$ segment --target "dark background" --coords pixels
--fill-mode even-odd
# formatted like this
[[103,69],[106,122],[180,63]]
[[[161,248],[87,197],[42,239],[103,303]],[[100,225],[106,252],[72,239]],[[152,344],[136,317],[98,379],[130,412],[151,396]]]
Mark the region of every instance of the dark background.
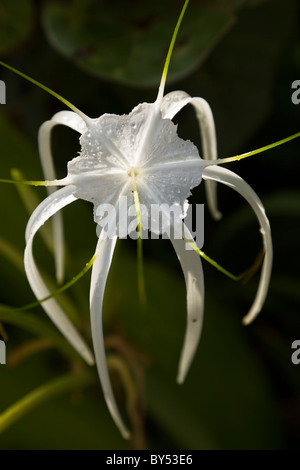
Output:
[[[112,370],[113,386],[123,415],[133,431],[133,439],[128,443],[121,438],[107,410],[95,374],[89,387],[82,385],[73,390],[45,401],[14,423],[0,435],[0,449],[296,449],[299,441],[300,395],[299,366],[291,363],[292,341],[300,339],[299,308],[299,142],[295,140],[281,147],[227,166],[246,180],[261,198],[271,223],[274,246],[274,269],[269,294],[263,310],[252,326],[242,327],[241,320],[250,307],[256,291],[259,272],[246,284],[233,282],[204,262],[206,297],[204,329],[199,349],[186,382],[180,386],[175,383],[177,365],[184,332],[186,311],[184,282],[178,261],[168,240],[144,241],[145,269],[148,304],[146,311],[141,310],[137,294],[136,245],[131,239],[121,241],[116,252],[106,291],[104,318],[109,360],[128,372],[130,379],[124,388],[118,372]],[[0,0],[0,58],[59,93],[92,118],[105,113],[127,114],[138,103],[155,100],[168,45],[183,2],[172,0],[51,1],[45,2],[24,0],[17,2]],[[243,153],[298,132],[300,107],[291,103],[292,82],[300,78],[299,5],[297,1],[196,1],[190,1],[174,51],[165,92],[181,89],[194,96],[202,96],[210,103],[215,117],[220,157]],[[0,413],[36,388],[67,374],[86,374],[86,367],[58,335],[40,308],[24,312],[0,312],[7,334],[7,365],[0,365]],[[11,168],[18,168],[24,179],[42,179],[36,143],[39,125],[65,106],[54,98],[13,73],[1,67],[0,78],[6,82],[6,104],[0,108],[0,178],[11,178]],[[0,188],[0,304],[19,306],[34,300],[22,268],[25,229],[29,214],[46,193],[43,188],[22,188],[3,184]],[[261,248],[261,239],[255,217],[242,199],[228,188],[220,187],[218,195],[223,219],[216,224],[205,211],[205,252],[236,275],[253,263]],[[91,205],[78,201],[64,211],[67,249],[67,280],[72,278],[92,256],[97,241]],[[88,300],[89,274],[61,297],[66,310],[90,340]],[[66,175],[66,164],[79,150],[78,135],[64,126],[53,131],[53,149],[59,177]],[[179,135],[201,145],[193,109],[186,108],[176,118]],[[53,258],[42,238],[37,236],[35,251],[39,266],[55,288]],[[204,189],[201,185],[193,191],[192,203],[205,203]],[[128,395],[132,398],[131,406],[126,406]]]

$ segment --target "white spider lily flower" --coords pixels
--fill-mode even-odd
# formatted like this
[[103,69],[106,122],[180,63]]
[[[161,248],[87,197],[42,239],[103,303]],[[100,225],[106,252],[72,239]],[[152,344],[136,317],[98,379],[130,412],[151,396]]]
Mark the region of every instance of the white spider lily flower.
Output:
[[[52,167],[52,159],[50,149],[50,132],[55,124],[65,124],[80,133],[81,154],[69,162],[67,177],[55,183],[66,186],[53,193],[36,208],[29,221],[26,233],[25,266],[27,277],[38,299],[44,298],[49,292],[41,279],[35,266],[32,254],[32,243],[36,232],[47,219],[64,207],[77,199],[83,199],[94,203],[94,219],[97,224],[102,220],[97,209],[107,202],[117,207],[121,197],[126,197],[129,205],[134,203],[133,191],[137,190],[141,205],[148,207],[147,218],[151,214],[150,205],[155,204],[177,205],[180,220],[186,216],[187,200],[192,188],[200,184],[202,178],[214,184],[218,182],[230,186],[241,194],[253,208],[258,218],[264,243],[265,257],[258,292],[253,305],[244,321],[250,322],[261,309],[267,293],[272,265],[272,246],[269,223],[259,198],[246,182],[229,170],[216,166],[216,143],[214,123],[209,105],[202,98],[191,98],[183,92],[173,92],[162,99],[160,94],[154,103],[144,103],[137,106],[130,114],[121,116],[106,114],[94,120],[69,111],[62,111],[41,126],[39,138],[40,148],[46,179],[55,177]],[[113,395],[106,363],[102,325],[102,309],[105,287],[117,238],[114,217],[107,232],[100,231],[96,252],[100,254],[93,264],[90,293],[90,311],[93,343],[98,371],[106,401],[112,415],[123,436],[128,438],[128,432],[122,421]],[[187,324],[184,343],[180,360],[177,381],[183,383],[198,345],[202,326],[204,299],[204,286],[201,259],[196,251],[186,250],[186,241],[193,239],[182,221],[183,237],[179,240],[170,233],[170,238],[183,269],[187,292]],[[192,103],[196,108],[203,139],[203,152],[207,160],[201,158],[195,145],[178,137],[175,126],[170,119],[187,103]],[[53,298],[41,304],[64,335],[84,358],[91,364],[91,355]],[[211,210],[216,219],[221,216],[216,207],[215,187],[211,186],[208,190]],[[56,248],[61,256],[61,237],[56,226]],[[141,212],[141,224],[151,228],[153,221],[145,219]],[[159,232],[164,231],[165,227],[160,226]],[[170,226],[175,222],[168,218]]]
[[[94,203],[94,218],[96,223],[101,221],[98,208],[107,203],[112,204],[117,208],[121,197],[126,197],[129,206],[134,204],[133,190],[138,192],[140,204],[147,208],[147,218],[151,215],[151,205],[156,204],[160,207],[171,206],[178,207],[177,220],[172,220],[167,213],[164,222],[169,221],[169,228],[146,219],[144,213],[141,213],[141,225],[148,226],[150,230],[153,224],[156,233],[168,232],[183,269],[187,290],[188,316],[187,329],[179,367],[178,382],[183,381],[194,355],[200,336],[203,312],[204,288],[201,259],[195,251],[186,250],[186,238],[191,239],[191,235],[182,222],[187,210],[187,199],[192,188],[200,184],[205,163],[200,157],[195,145],[178,137],[176,127],[171,120],[161,117],[161,99],[157,99],[155,103],[144,103],[136,107],[130,114],[121,116],[106,114],[97,119],[82,118],[77,114],[67,111],[56,114],[52,119],[41,126],[39,139],[41,156],[44,166],[46,178],[55,176],[47,170],[53,166],[49,149],[49,136],[53,125],[60,123],[74,128],[81,133],[80,141],[81,149],[80,155],[68,163],[68,176],[56,183],[66,186],[53,193],[36,208],[29,221],[26,232],[25,269],[30,284],[39,300],[50,294],[36,270],[32,254],[32,243],[36,232],[45,221],[59,210],[77,199],[83,199]],[[106,364],[101,317],[105,286],[117,238],[115,221],[112,217],[109,229],[100,231],[96,253],[100,253],[93,265],[90,295],[90,307],[93,343],[98,370],[107,404],[122,434],[126,437],[127,431],[120,418],[112,392]],[[42,305],[64,335],[84,358],[90,360],[86,351],[66,319],[62,314],[55,299],[46,300]],[[177,239],[173,234],[174,225],[179,223],[184,226],[184,237]],[[61,254],[60,241],[62,236],[56,236],[56,246]]]
[[[50,294],[34,262],[32,247],[35,235],[39,229],[50,217],[54,216],[54,242],[57,279],[63,280],[63,236],[62,223],[59,210],[78,199],[83,199],[94,203],[94,221],[100,226],[103,214],[101,206],[111,204],[127,219],[129,206],[134,205],[137,213],[140,205],[148,210],[140,212],[140,224],[157,233],[167,232],[179,259],[185,279],[187,295],[187,325],[179,365],[177,381],[182,384],[189,369],[199,342],[202,326],[204,303],[204,286],[202,266],[199,251],[183,221],[188,207],[187,199],[191,190],[205,180],[209,207],[215,220],[221,217],[216,201],[216,182],[227,185],[241,194],[252,207],[258,219],[263,239],[265,254],[258,290],[254,303],[243,322],[250,323],[261,309],[267,293],[272,265],[272,244],[269,223],[260,200],[249,185],[231,171],[215,166],[225,161],[217,160],[216,134],[212,112],[207,102],[201,98],[193,98],[181,90],[163,96],[168,67],[177,32],[188,2],[186,0],[171,42],[156,101],[152,103],[143,103],[135,107],[130,114],[121,116],[106,114],[92,120],[61,97],[33,80],[25,77],[42,87],[68,105],[74,111],[60,111],[42,125],[39,132],[39,150],[45,178],[52,181],[48,196],[35,210],[29,220],[26,231],[26,244],[24,261],[27,278],[37,298],[41,300]],[[102,325],[102,307],[106,283],[118,235],[115,216],[108,220],[108,228],[100,230],[92,272],[90,292],[90,306],[92,337],[97,367],[105,399],[114,421],[125,438],[129,438],[129,433],[120,415],[114,397],[107,368]],[[65,125],[80,133],[81,154],[69,162],[67,177],[56,181],[50,145],[51,131],[58,124]],[[89,364],[93,364],[93,355],[55,299],[51,298],[41,303],[44,309],[70,343]],[[202,140],[202,160],[194,143],[178,138],[177,128],[171,121],[177,112],[189,103],[194,106],[199,123]],[[175,218],[171,218],[169,213],[165,213],[164,224],[160,225],[150,217],[152,204],[175,208]],[[174,236],[174,229],[180,225],[181,238]],[[126,198],[126,208],[120,205],[121,198]],[[195,250],[186,250],[188,242]],[[53,186],[65,186],[57,191]]]

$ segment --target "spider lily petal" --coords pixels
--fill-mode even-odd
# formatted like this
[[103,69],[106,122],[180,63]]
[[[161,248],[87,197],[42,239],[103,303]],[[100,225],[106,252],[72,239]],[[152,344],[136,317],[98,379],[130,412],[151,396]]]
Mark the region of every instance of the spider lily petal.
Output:
[[263,239],[265,253],[258,290],[252,306],[250,310],[243,320],[243,324],[248,324],[255,319],[262,307],[266,297],[270,281],[272,265],[273,252],[270,225],[263,206],[259,198],[252,188],[240,177],[231,171],[222,167],[215,166],[206,168],[203,173],[203,179],[222,183],[232,188],[239,193],[246,199],[253,209],[258,219],[261,228],[260,229]]
[[[190,189],[198,185],[201,180],[203,165],[197,149],[190,141],[185,141],[178,137],[175,125],[168,119],[162,119],[161,115],[155,104],[143,103],[135,108],[127,115],[119,116],[111,114],[106,114],[95,120],[88,126],[88,130],[81,136],[80,141],[82,148],[80,155],[68,163],[68,176],[66,181],[76,186],[75,196],[92,202],[95,206],[95,217],[97,212],[97,207],[105,202],[115,201],[120,189],[127,185],[127,189],[124,193],[128,201],[128,207],[135,204],[132,193],[134,179],[139,195],[140,203],[147,208],[150,217],[152,203],[160,204],[177,205],[183,216],[186,210],[186,199],[190,194]],[[142,213],[142,227],[151,227],[151,219],[144,220]],[[150,126],[152,133],[147,134]],[[96,217],[95,221],[99,223]]]
[[[44,223],[59,210],[77,199],[72,195],[76,188],[73,186],[68,186],[57,191],[45,199],[35,210],[31,216],[27,225],[26,232],[26,244],[24,256],[24,265],[27,277],[33,291],[38,299],[40,300],[48,296],[50,292],[43,281],[37,268],[34,259],[32,251],[32,246],[35,234]],[[88,364],[94,364],[93,356],[89,349],[76,330],[55,299],[50,299],[42,303],[43,308],[51,319],[62,333]]]
[[[46,121],[41,125],[39,130],[38,137],[39,152],[43,170],[44,174],[46,180],[54,180],[56,177],[54,168],[50,142],[51,134],[52,129],[57,125],[64,125],[69,127],[81,134],[86,131],[86,124],[80,116],[74,112],[70,111],[62,111],[55,114],[50,120]],[[53,187],[48,189],[53,192]]]
[[106,358],[103,335],[102,318],[102,310],[104,293],[107,279],[117,239],[117,237],[107,238],[103,239],[100,235],[96,250],[100,254],[93,265],[90,290],[90,308],[92,335],[96,361],[99,376],[105,400],[112,417],[124,438],[129,438],[129,433],[122,420],[115,401],[108,372]]
[[[195,354],[199,341],[202,328],[204,304],[204,282],[201,258],[196,252],[186,249],[186,240],[194,240],[187,227],[181,220],[180,214],[172,213],[176,220],[170,218],[170,214],[165,206],[161,204],[160,209],[166,224],[161,226],[161,231],[167,233],[173,245],[181,265],[185,279],[187,294],[187,323],[184,342],[180,358],[177,379],[177,383],[183,383]],[[154,202],[159,202],[160,198],[148,187],[143,190],[151,197]],[[183,238],[178,237],[180,225],[180,233]],[[162,198],[162,193],[158,195]]]
[[192,240],[192,236],[185,224],[182,224],[184,239],[178,239],[173,236],[173,230],[170,231],[170,238],[179,260],[184,274],[187,294],[187,324],[183,348],[181,354],[177,378],[177,383],[183,383],[196,351],[199,341],[202,328],[204,304],[204,282],[201,258],[196,252],[186,249],[186,239]]
[[[45,179],[48,180],[55,180],[56,177],[53,162],[50,139],[52,130],[56,125],[61,124],[69,127],[82,134],[86,129],[86,125],[84,121],[77,113],[70,111],[62,111],[55,114],[52,119],[43,123],[39,129],[38,138],[39,153]],[[59,212],[53,216],[53,229],[54,251],[56,271],[56,276],[58,283],[62,282],[64,275],[64,242],[62,216]],[[47,188],[48,194],[51,194],[57,189],[54,187]]]
[[[166,119],[173,119],[176,114],[184,107],[188,104],[190,104],[194,107],[199,125],[202,143],[202,157],[206,160],[217,160],[217,143],[215,127],[213,115],[210,106],[205,99],[198,97],[192,97],[183,91],[175,91],[166,95],[163,99],[161,106],[162,117]],[[214,219],[219,220],[222,216],[217,207],[216,183],[212,181],[206,181],[205,184],[206,195],[209,209]]]

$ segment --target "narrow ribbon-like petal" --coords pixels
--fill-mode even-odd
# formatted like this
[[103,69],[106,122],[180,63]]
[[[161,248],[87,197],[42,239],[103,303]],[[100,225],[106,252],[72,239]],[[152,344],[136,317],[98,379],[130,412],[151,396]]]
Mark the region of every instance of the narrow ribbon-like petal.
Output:
[[[31,216],[27,225],[26,232],[26,244],[24,256],[24,265],[27,277],[32,289],[39,301],[47,296],[51,293],[43,281],[37,268],[33,257],[32,246],[35,234],[46,221],[58,211],[75,200],[73,193],[76,188],[73,186],[68,186],[59,190],[45,199],[36,209]],[[71,344],[85,360],[89,364],[94,364],[93,356],[90,350],[81,337],[69,319],[54,298],[52,298],[42,303],[42,307],[61,332]]]
[[203,179],[210,180],[222,183],[232,188],[242,195],[246,199],[253,209],[258,219],[261,228],[260,229],[263,239],[265,253],[258,290],[253,304],[250,310],[243,320],[243,324],[249,324],[257,316],[261,309],[265,300],[268,290],[270,280],[272,265],[273,252],[270,225],[263,206],[258,196],[248,184],[240,177],[231,171],[222,167],[214,166],[210,166],[205,169],[203,173]]
[[44,122],[40,127],[38,135],[39,152],[42,166],[46,180],[54,180],[56,177],[53,162],[50,138],[51,140],[51,132],[54,126],[61,124],[69,127],[81,134],[86,131],[86,125],[82,118],[74,112],[70,111],[62,111],[57,113],[49,120]]
[[112,416],[121,433],[124,438],[129,438],[129,432],[124,424],[117,407],[112,389],[107,366],[103,335],[102,318],[102,309],[104,293],[107,279],[112,260],[114,250],[116,243],[117,237],[108,238],[102,239],[100,235],[96,250],[99,255],[94,264],[92,270],[90,293],[90,307],[92,334],[95,355],[98,372],[105,400]]
[[[204,299],[204,283],[202,265],[200,256],[194,250],[188,250],[184,239],[177,239],[173,236],[171,231],[170,238],[179,260],[184,274],[187,293],[187,323],[184,342],[181,354],[177,378],[177,383],[183,383],[191,364],[199,342],[203,321]],[[192,236],[184,223],[183,223],[184,238],[189,240],[193,240]]]
[[[207,101],[199,97],[193,97],[182,91],[175,91],[168,94],[164,97],[161,109],[162,117],[166,119],[172,119],[182,108],[188,104],[190,104],[194,107],[199,125],[202,143],[203,158],[207,160],[217,160],[217,143],[215,127],[212,111]],[[217,207],[217,199],[216,190],[217,190],[215,182],[207,181],[205,183],[205,187],[209,209],[214,219],[218,220],[222,217]]]
[[[48,180],[53,180],[56,178],[51,149],[51,132],[55,125],[61,124],[69,127],[82,134],[86,129],[86,124],[80,116],[74,112],[70,111],[62,111],[55,114],[52,119],[43,123],[39,129],[38,138],[39,153],[45,179]],[[64,242],[62,216],[59,213],[54,216],[53,221],[54,256],[55,256],[56,273],[57,281],[61,283],[64,276]],[[47,190],[49,195],[53,193],[57,188],[55,187],[48,187]]]

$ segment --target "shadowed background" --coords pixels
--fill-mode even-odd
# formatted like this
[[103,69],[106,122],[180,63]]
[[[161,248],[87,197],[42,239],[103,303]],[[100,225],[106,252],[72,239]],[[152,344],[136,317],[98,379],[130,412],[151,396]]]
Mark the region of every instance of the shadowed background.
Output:
[[[250,307],[256,291],[259,273],[245,284],[233,282],[204,262],[206,300],[203,335],[196,357],[185,383],[179,387],[175,381],[186,316],[184,279],[171,244],[166,240],[144,241],[144,260],[148,304],[145,311],[140,307],[137,290],[136,243],[130,239],[119,242],[106,290],[104,309],[104,324],[113,385],[123,415],[134,432],[130,443],[122,439],[107,410],[96,375],[89,387],[77,385],[73,390],[45,401],[0,434],[0,449],[129,449],[133,448],[168,449],[272,449],[296,448],[299,442],[300,395],[299,366],[291,362],[291,343],[300,337],[299,312],[299,235],[300,195],[298,178],[299,140],[228,166],[246,180],[260,196],[271,223],[274,246],[274,269],[269,294],[262,313],[252,325],[243,328],[241,320]],[[128,114],[137,103],[154,101],[170,39],[183,1],[96,0],[47,2],[23,0],[16,2],[0,1],[0,58],[59,93],[92,118],[105,113]],[[190,2],[175,46],[165,92],[181,89],[194,96],[202,96],[210,103],[215,117],[220,158],[242,153],[278,140],[299,131],[300,106],[291,103],[292,82],[300,78],[299,6],[297,1],[195,0]],[[34,389],[67,374],[84,373],[85,366],[60,336],[40,307],[27,312],[0,313],[7,335],[7,365],[0,365],[0,413]],[[0,78],[6,82],[6,104],[0,108],[0,178],[11,178],[11,168],[17,168],[26,179],[43,179],[37,149],[37,134],[40,124],[65,107],[57,99],[1,67]],[[45,189],[17,187],[3,184],[0,189],[0,304],[20,306],[34,300],[22,267],[25,228],[30,212],[46,195]],[[237,274],[250,267],[261,250],[261,238],[255,217],[245,202],[228,188],[219,187],[219,204],[224,218],[216,224],[205,211],[205,252],[229,270]],[[67,248],[67,280],[71,279],[91,257],[96,245],[96,230],[90,204],[79,201],[64,210]],[[88,274],[60,298],[67,312],[90,341]],[[65,176],[67,162],[79,152],[78,134],[61,126],[53,131],[53,149],[59,178]],[[193,109],[186,108],[176,118],[179,136],[201,145]],[[41,270],[55,290],[53,257],[42,237],[36,237],[35,252]],[[204,189],[202,185],[194,190],[191,203],[205,203]],[[44,237],[49,237],[51,226],[46,225]],[[120,379],[120,370],[129,380]]]

